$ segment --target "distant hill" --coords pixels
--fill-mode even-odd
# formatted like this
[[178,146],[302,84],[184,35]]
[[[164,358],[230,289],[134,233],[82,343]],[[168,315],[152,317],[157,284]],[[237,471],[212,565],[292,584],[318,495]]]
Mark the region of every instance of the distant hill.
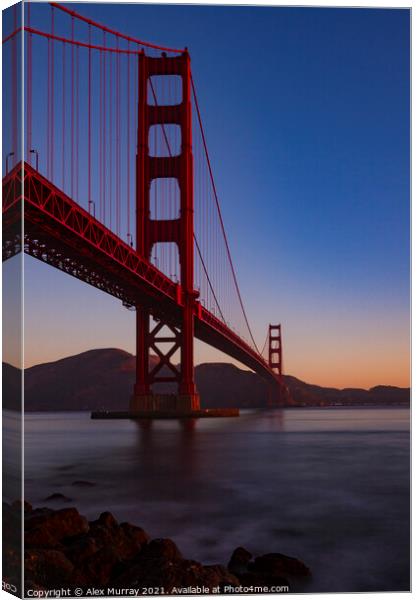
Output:
[[[115,409],[122,410],[127,409],[134,382],[135,372],[135,357],[127,352],[117,349],[100,349],[89,351],[53,362],[38,365],[25,370],[25,411],[84,410]],[[254,408],[267,406],[268,386],[259,376],[228,363],[205,363],[196,367],[196,380],[203,406]],[[359,405],[364,404],[387,405],[408,405],[410,400],[410,389],[387,386],[378,386],[368,390],[352,388],[343,389],[327,388],[306,383],[287,374],[285,380],[290,392],[290,405],[298,406]],[[3,362],[3,408],[19,410],[20,371]],[[151,357],[151,362],[157,361],[155,357]]]
[[18,369],[4,362],[2,364],[2,405],[4,409],[15,410],[20,410],[21,404],[21,371]]

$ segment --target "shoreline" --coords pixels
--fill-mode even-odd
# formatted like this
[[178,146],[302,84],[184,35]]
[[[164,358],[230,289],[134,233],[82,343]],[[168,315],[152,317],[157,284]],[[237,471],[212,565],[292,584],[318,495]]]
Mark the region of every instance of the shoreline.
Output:
[[[104,512],[95,520],[89,521],[74,507],[55,510],[47,507],[35,508],[25,501],[23,508],[25,519],[25,596],[29,592],[32,597],[54,597],[54,589],[63,587],[80,596],[111,594],[116,595],[210,594],[231,593],[269,593],[301,591],[311,577],[310,569],[299,559],[276,552],[271,552],[255,557],[242,546],[234,550],[227,565],[215,564],[204,564],[184,557],[174,541],[168,538],[153,538],[141,527],[127,522],[119,523],[110,512]],[[19,564],[20,536],[15,533],[19,531],[22,504],[19,500],[11,504],[3,503],[3,531],[5,549],[4,582],[19,589],[20,583],[17,573]]]

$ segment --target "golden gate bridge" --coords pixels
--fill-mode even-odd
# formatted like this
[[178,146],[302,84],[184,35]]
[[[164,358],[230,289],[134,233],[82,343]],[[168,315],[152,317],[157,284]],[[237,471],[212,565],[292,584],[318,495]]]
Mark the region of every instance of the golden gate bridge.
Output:
[[[269,382],[271,407],[283,403],[286,391],[282,375],[282,350],[281,325],[270,325],[262,350],[256,344],[243,302],[224,225],[187,48],[175,49],[146,42],[118,32],[57,3],[31,5],[24,3],[24,25],[16,4],[13,8],[13,24],[3,39],[4,114],[12,116],[4,144],[3,207],[3,261],[22,251],[121,300],[125,306],[136,311],[136,380],[130,404],[130,413],[198,414],[200,402],[194,379],[194,337],[223,352],[259,374]],[[154,394],[153,385],[162,384],[176,385],[176,394]],[[23,89],[18,69],[24,59]],[[159,361],[151,367],[151,352]]]

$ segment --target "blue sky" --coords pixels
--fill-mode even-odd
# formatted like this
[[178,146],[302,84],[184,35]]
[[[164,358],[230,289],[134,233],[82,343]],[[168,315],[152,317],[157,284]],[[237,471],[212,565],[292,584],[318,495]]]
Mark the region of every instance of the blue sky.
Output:
[[[247,309],[258,343],[262,343],[269,322],[283,322],[285,371],[312,382],[340,386],[370,386],[378,383],[408,385],[409,340],[409,10],[376,9],[278,8],[80,4],[71,6],[83,14],[133,36],[172,46],[189,48],[215,176],[232,251]],[[94,347],[117,346],[134,351],[134,317],[112,299],[31,259],[26,272],[27,312],[27,361],[31,364]],[[198,361],[221,359],[219,354],[198,346]]]

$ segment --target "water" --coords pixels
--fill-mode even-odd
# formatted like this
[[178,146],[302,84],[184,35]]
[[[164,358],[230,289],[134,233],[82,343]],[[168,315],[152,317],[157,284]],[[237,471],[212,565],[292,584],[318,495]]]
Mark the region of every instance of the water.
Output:
[[[365,591],[409,589],[409,410],[404,408],[377,409],[359,408],[319,408],[263,412],[245,411],[240,418],[201,420],[185,428],[177,421],[160,421],[147,428],[131,421],[91,421],[88,413],[59,413],[27,414],[25,421],[25,496],[36,506],[46,504],[44,498],[55,492],[64,493],[90,519],[110,509],[120,521],[126,520],[142,526],[154,537],[173,537],[185,556],[208,563],[226,563],[235,546],[242,545],[255,554],[277,551],[298,557],[310,566],[314,576],[305,591]],[[74,481],[89,481],[94,486],[74,486]]]

